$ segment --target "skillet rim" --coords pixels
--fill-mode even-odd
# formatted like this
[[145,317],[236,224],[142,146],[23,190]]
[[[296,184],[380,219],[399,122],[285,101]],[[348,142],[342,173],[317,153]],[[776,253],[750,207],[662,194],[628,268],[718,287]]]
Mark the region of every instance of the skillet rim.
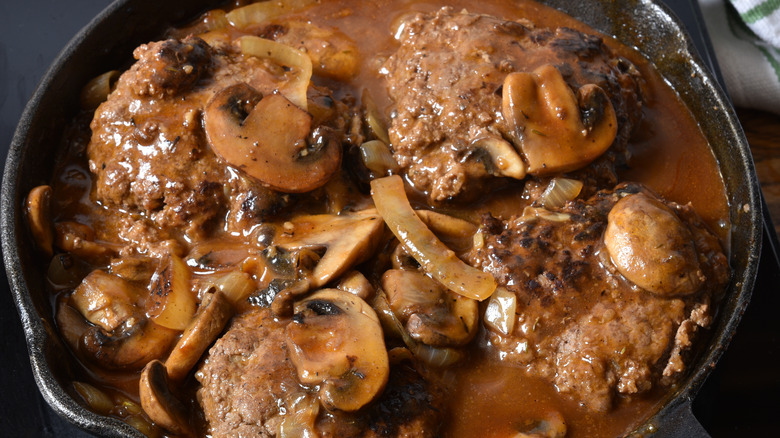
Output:
[[[761,211],[760,192],[748,144],[734,111],[714,77],[703,65],[684,27],[667,6],[656,0],[632,0],[621,2],[606,0],[589,0],[582,2],[570,2],[566,0],[540,0],[545,4],[561,9],[603,33],[611,35],[625,31],[626,26],[616,25],[630,15],[635,26],[641,18],[645,18],[644,26],[658,31],[656,42],[672,37],[674,51],[685,64],[673,76],[678,78],[692,75],[701,80],[701,87],[709,93],[706,97],[686,91],[678,94],[694,114],[697,102],[716,108],[714,120],[704,122],[720,126],[724,131],[717,133],[704,132],[710,141],[722,172],[725,165],[741,167],[743,177],[737,182],[723,174],[729,196],[737,192],[740,205],[748,205],[748,211],[731,206],[732,236],[739,233],[740,239],[731,238],[743,255],[739,262],[740,270],[736,271],[709,335],[707,350],[699,353],[689,372],[676,390],[669,393],[657,412],[633,433],[643,435],[675,421],[690,411],[690,402],[726,348],[749,301],[758,268],[761,246]],[[61,346],[47,315],[42,317],[30,293],[29,263],[32,257],[24,224],[22,202],[32,185],[30,178],[22,182],[22,176],[29,176],[31,150],[36,151],[33,136],[34,129],[41,129],[42,105],[53,99],[68,99],[57,87],[73,68],[74,58],[84,57],[85,48],[105,39],[99,37],[114,28],[108,25],[125,17],[143,17],[139,10],[160,10],[159,2],[147,0],[120,0],[111,4],[78,33],[61,52],[45,75],[25,109],[13,138],[6,163],[3,181],[0,220],[3,254],[11,290],[23,324],[35,379],[45,399],[57,413],[87,431],[105,436],[144,436],[124,422],[92,413],[77,403],[60,385],[49,362]],[[173,23],[159,19],[152,27],[158,31],[150,33],[149,27],[135,33],[141,26],[131,26],[123,32],[133,37],[132,48],[144,41],[140,35],[158,35]],[[187,2],[187,14],[179,13],[174,22],[203,10],[209,2],[205,0]],[[655,64],[662,75],[669,81],[664,65]],[[45,170],[39,169],[32,175],[40,179]],[[103,49],[103,58],[116,47]],[[731,264],[737,253],[732,246]],[[710,135],[721,135],[714,142]],[[724,141],[732,147],[723,147]]]

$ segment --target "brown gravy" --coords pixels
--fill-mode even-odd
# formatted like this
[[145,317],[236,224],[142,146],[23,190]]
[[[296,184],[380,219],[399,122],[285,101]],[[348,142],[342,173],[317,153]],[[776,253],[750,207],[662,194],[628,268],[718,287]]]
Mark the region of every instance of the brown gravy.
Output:
[[[503,366],[483,353],[484,341],[472,343],[469,360],[441,376],[445,380],[456,381],[456,392],[450,404],[451,412],[445,427],[445,436],[468,437],[510,437],[510,427],[520,419],[538,417],[553,408],[565,416],[570,436],[605,437],[623,435],[636,427],[654,411],[663,394],[655,393],[627,400],[618,400],[616,407],[608,414],[593,414],[557,392],[553,386],[538,379],[529,378],[519,369]],[[607,44],[619,54],[631,60],[640,70],[645,79],[644,121],[629,145],[632,155],[629,168],[621,172],[621,179],[643,182],[668,200],[690,204],[724,242],[728,235],[728,201],[715,158],[696,122],[674,91],[639,53],[608,37],[604,37]],[[359,74],[345,86],[339,84],[339,94],[359,97],[364,89],[369,91],[382,110],[392,105],[376,68],[396,49],[391,30],[395,21],[411,11],[432,12],[442,6],[438,1],[413,1],[363,0],[359,1],[323,1],[300,14],[317,25],[338,27],[345,35],[353,35],[361,53]],[[82,133],[71,138],[70,156],[65,157],[54,179],[56,220],[72,220],[91,225],[99,232],[111,229],[114,218],[103,215],[103,207],[90,202],[89,195],[92,179],[82,155],[85,140]],[[496,0],[454,0],[447,3],[456,8],[508,18],[526,17],[541,27],[568,27],[595,34],[594,30],[562,13],[529,0],[506,1]],[[83,378],[137,399],[136,375],[113,375],[83,367]],[[524,202],[514,193],[503,192],[485,205],[500,205],[500,209],[521,209]]]

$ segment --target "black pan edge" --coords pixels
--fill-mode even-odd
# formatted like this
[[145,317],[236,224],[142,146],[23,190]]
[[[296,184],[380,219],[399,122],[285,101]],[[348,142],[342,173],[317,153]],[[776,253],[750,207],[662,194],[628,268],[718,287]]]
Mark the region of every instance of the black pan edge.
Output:
[[[58,382],[50,363],[62,352],[51,323],[30,293],[42,280],[31,275],[30,260],[34,260],[22,215],[23,198],[33,186],[46,182],[50,171],[43,163],[50,162],[59,141],[59,133],[51,134],[77,111],[64,103],[74,101],[82,83],[111,66],[120,67],[126,63],[132,48],[158,35],[171,24],[205,9],[211,2],[204,0],[189,1],[182,5],[146,0],[118,0],[101,13],[70,41],[48,71],[25,109],[11,144],[3,180],[0,219],[3,255],[9,280],[27,338],[34,377],[46,401],[62,416],[85,430],[107,437],[143,436],[124,423],[89,412],[73,400]],[[658,69],[675,88],[708,135],[731,196],[732,248],[731,262],[736,274],[722,303],[714,326],[710,331],[710,344],[692,366],[693,370],[652,418],[634,433],[642,436],[673,427],[681,412],[690,412],[690,402],[727,346],[749,301],[757,272],[761,246],[761,211],[760,192],[749,148],[735,113],[713,75],[705,68],[684,28],[667,7],[654,0],[633,0],[617,2],[606,0],[571,2],[567,0],[542,0],[542,2],[564,11],[606,34],[615,36],[626,44],[635,46],[652,60]],[[147,23],[145,11],[173,18],[167,22]],[[34,149],[37,157],[30,159],[28,152],[34,145],[46,141],[53,145],[47,150]]]
[[604,1],[598,8],[590,2],[571,2],[564,0],[542,0],[542,2],[564,11],[608,35],[614,36],[625,44],[636,47],[649,59],[678,93],[702,128],[710,142],[719,165],[730,197],[730,217],[732,229],[730,262],[735,274],[721,303],[714,325],[709,331],[709,345],[692,364],[688,375],[668,397],[656,414],[634,432],[636,436],[644,436],[658,432],[656,436],[698,436],[704,429],[692,430],[690,435],[678,428],[690,426],[690,403],[727,347],[749,302],[757,274],[761,250],[763,224],[761,194],[749,146],[735,112],[714,74],[706,68],[684,26],[668,6],[653,0]]

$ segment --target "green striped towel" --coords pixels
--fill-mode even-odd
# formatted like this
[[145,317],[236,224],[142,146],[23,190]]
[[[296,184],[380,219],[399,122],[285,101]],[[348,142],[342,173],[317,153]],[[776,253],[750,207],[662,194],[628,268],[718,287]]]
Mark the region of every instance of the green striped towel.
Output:
[[766,110],[780,114],[780,0],[699,0],[713,46],[729,93],[736,106]]

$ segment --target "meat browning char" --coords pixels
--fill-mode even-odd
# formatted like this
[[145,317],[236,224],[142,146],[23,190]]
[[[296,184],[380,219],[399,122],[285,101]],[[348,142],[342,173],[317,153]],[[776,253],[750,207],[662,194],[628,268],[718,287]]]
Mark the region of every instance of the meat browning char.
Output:
[[[609,191],[602,191],[586,201],[572,201],[547,218],[516,217],[504,222],[487,215],[483,222],[484,245],[468,254],[468,258],[472,264],[492,273],[518,300],[517,320],[514,331],[508,336],[490,332],[490,340],[502,357],[524,367],[529,374],[549,379],[560,392],[568,393],[591,410],[603,412],[609,410],[614,396],[645,392],[658,384],[667,384],[685,370],[683,359],[698,328],[711,324],[713,295],[722,290],[728,279],[727,261],[715,236],[707,230],[689,206],[665,203],[691,233],[703,283],[696,292],[685,296],[660,296],[639,288],[624,278],[613,265],[602,239],[610,211],[620,199],[640,192],[653,199],[657,197],[639,185],[624,183]],[[652,232],[665,236],[670,230],[653,228]],[[669,260],[680,256],[668,251]]]
[[634,66],[611,52],[598,37],[590,36],[568,28],[537,29],[527,20],[507,21],[491,16],[454,12],[452,8],[444,8],[432,15],[420,14],[405,20],[400,32],[400,48],[384,65],[389,93],[394,102],[390,133],[395,158],[416,188],[426,192],[431,200],[438,202],[454,198],[465,200],[474,198],[495,182],[483,153],[473,145],[476,140],[487,137],[512,138],[507,122],[502,114],[502,85],[507,75],[513,72],[530,72],[547,63],[556,66],[573,91],[586,84],[596,84],[606,91],[617,113],[618,133],[611,152],[601,159],[603,168],[584,173],[592,183],[589,187],[606,188],[616,183],[613,161],[624,152],[627,141],[641,116],[640,77]]
[[[668,386],[681,381],[700,330],[709,326],[730,271],[719,240],[705,225],[723,224],[721,240],[729,226],[726,194],[707,141],[684,106],[643,57],[558,12],[528,0],[472,2],[468,0],[430,1],[286,1],[251,4],[237,14],[213,9],[186,28],[169,31],[170,39],[144,44],[134,51],[136,62],[120,76],[111,93],[86,87],[101,103],[91,119],[75,119],[50,186],[39,187],[26,203],[33,237],[46,254],[54,319],[78,369],[69,389],[82,395],[82,382],[113,399],[111,412],[84,399],[94,411],[143,427],[149,436],[183,432],[211,436],[429,437],[529,436],[544,429],[549,436],[619,436],[645,422]],[[623,164],[630,146],[633,157],[659,156],[653,163],[630,162],[632,169],[653,171],[635,184]],[[171,419],[168,410],[180,404],[190,413]],[[663,190],[670,203],[639,183]],[[701,197],[694,188],[707,187],[716,195]],[[149,404],[162,393],[171,393],[165,403]]]
[[[93,134],[87,149],[90,169],[96,177],[94,191],[96,200],[107,205],[146,215],[160,228],[167,231],[182,230],[191,237],[205,237],[216,221],[227,215],[228,229],[240,230],[267,219],[289,204],[290,196],[277,193],[230,167],[214,153],[206,141],[201,122],[203,108],[214,94],[231,85],[245,82],[264,95],[272,93],[283,85],[285,78],[277,65],[258,58],[244,56],[228,43],[213,48],[194,36],[180,41],[168,40],[141,45],[134,53],[138,61],[120,78],[114,91],[96,112],[91,125]],[[327,118],[319,121],[337,141],[345,141],[345,128],[351,112],[343,103],[331,98],[326,88],[310,87],[310,98],[328,98],[333,105],[333,111],[326,112]]]
[[[198,392],[198,399],[209,425],[209,433],[216,437],[229,436],[275,436],[285,415],[296,415],[290,403],[301,396],[316,397],[316,389],[306,389],[297,383],[295,368],[289,360],[285,338],[285,323],[276,321],[268,309],[258,309],[245,314],[233,321],[229,329],[210,350],[207,360],[196,375],[202,386]],[[406,363],[394,365],[385,391],[379,400],[365,410],[355,414],[329,413],[320,408],[316,420],[316,430],[322,437],[434,437],[438,428],[442,401],[438,391]]]

